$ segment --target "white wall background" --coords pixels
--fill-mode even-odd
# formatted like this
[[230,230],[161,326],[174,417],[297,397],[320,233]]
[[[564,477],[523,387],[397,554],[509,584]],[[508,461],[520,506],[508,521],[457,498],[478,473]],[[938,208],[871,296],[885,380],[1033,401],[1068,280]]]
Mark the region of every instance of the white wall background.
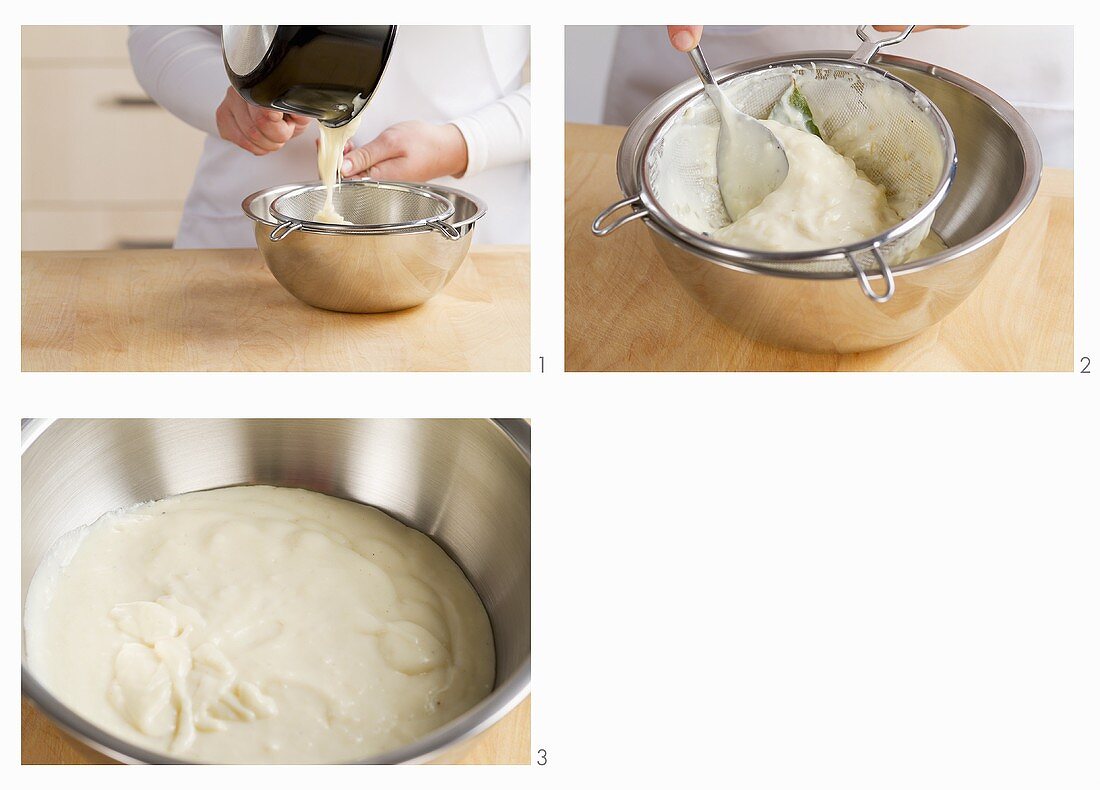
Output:
[[569,122],[588,123],[602,123],[603,108],[618,26],[565,26],[565,120]]

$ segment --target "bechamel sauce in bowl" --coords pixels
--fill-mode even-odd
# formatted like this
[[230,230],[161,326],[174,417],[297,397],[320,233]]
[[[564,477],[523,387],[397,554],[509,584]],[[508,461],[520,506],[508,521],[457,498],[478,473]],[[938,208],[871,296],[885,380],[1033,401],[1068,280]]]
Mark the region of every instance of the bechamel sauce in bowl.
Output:
[[113,513],[62,537],[36,571],[26,599],[25,634],[28,667],[53,695],[79,715],[128,742],[184,761],[223,763],[349,762],[409,744],[467,711],[492,691],[495,669],[493,639],[486,610],[461,570],[432,539],[371,507],[301,489],[243,486],[180,495]]

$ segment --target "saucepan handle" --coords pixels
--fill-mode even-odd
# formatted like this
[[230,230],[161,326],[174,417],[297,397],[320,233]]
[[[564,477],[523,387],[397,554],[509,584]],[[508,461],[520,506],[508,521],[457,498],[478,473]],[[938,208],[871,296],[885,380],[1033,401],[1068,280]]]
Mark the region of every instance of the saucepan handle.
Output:
[[892,35],[877,39],[870,38],[874,28],[869,25],[860,25],[855,32],[863,43],[853,54],[850,59],[852,61],[867,64],[875,57],[881,48],[899,43],[907,38],[914,29],[916,25],[908,25],[903,30]]
[[[648,210],[643,207],[639,196],[633,196],[619,201],[607,208],[596,217],[592,224],[592,232],[599,238],[607,235],[630,221],[648,216]],[[629,206],[632,212],[604,227],[604,223],[616,212]]]
[[863,269],[853,255],[845,252],[845,256],[856,274],[863,292],[870,299],[879,304],[889,301],[895,293],[895,280],[890,267],[880,252],[879,248],[876,244],[870,248],[886,286],[885,290],[882,294],[878,294],[872,289],[870,281]]

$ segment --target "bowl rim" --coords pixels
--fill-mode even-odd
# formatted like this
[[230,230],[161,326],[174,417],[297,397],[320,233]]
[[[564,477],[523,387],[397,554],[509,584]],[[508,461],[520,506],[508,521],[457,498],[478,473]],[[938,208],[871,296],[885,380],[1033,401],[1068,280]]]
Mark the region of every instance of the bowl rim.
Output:
[[[530,694],[531,662],[529,651],[527,656],[510,676],[470,709],[417,741],[361,760],[349,761],[344,765],[426,763],[481,734],[507,715]],[[174,758],[130,743],[104,730],[71,709],[50,692],[30,671],[24,654],[21,658],[21,693],[63,730],[83,744],[119,762],[131,764],[168,764],[191,765],[199,763]],[[531,460],[531,429],[528,421],[517,418],[491,418],[487,421],[502,433],[530,466]],[[21,457],[33,444],[58,418],[32,418],[21,421]]]
[[[1032,202],[1039,186],[1042,170],[1042,153],[1034,132],[1020,113],[1007,101],[982,84],[950,70],[915,59],[881,53],[870,62],[876,67],[887,70],[893,66],[918,72],[943,80],[972,94],[992,110],[1017,135],[1024,161],[1024,173],[1019,189],[1005,210],[986,228],[961,244],[953,246],[930,257],[890,267],[894,276],[916,273],[959,259],[984,246],[1008,230]],[[661,94],[643,109],[626,130],[616,157],[618,183],[625,197],[637,195],[642,191],[638,173],[648,140],[664,118],[695,95],[697,79],[689,79]],[[642,220],[649,230],[681,249],[722,267],[744,273],[804,280],[850,280],[858,277],[851,269],[832,271],[814,271],[784,270],[776,266],[761,266],[715,255],[688,244],[647,216]],[[712,70],[717,81],[777,61],[836,60],[851,56],[840,50],[792,53],[742,61]],[[883,275],[877,271],[865,273],[870,281],[882,279]],[[889,72],[904,81],[904,76]]]
[[[442,184],[395,181],[379,181],[378,184],[389,184],[423,190],[439,194],[453,202],[454,195],[474,204],[476,210],[473,215],[457,222],[448,222],[452,227],[460,229],[472,228],[474,224],[485,216],[488,207],[484,200],[466,191]],[[256,224],[272,228],[279,227],[282,223],[276,219],[261,216],[253,209],[253,205],[260,199],[270,196],[272,200],[278,196],[294,190],[321,185],[319,180],[289,183],[265,188],[248,195],[241,203],[242,212]],[[430,227],[422,227],[413,229],[368,231],[363,231],[355,235],[413,235],[438,232]],[[306,224],[295,232],[319,235],[332,235],[345,236],[350,234],[330,231]],[[368,179],[347,179],[350,180],[370,180]]]

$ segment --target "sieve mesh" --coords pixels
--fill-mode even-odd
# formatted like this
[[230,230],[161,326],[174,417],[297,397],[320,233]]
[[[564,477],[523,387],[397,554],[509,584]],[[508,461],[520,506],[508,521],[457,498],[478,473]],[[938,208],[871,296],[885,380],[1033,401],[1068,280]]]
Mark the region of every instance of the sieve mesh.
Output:
[[[870,68],[850,61],[774,65],[741,74],[722,82],[723,89],[737,108],[756,118],[765,119],[794,78],[807,101],[823,139],[885,190],[887,202],[905,220],[916,214],[936,196],[949,160],[949,131],[926,97]],[[719,193],[717,179],[718,112],[701,93],[656,132],[644,159],[645,179],[654,200],[668,215],[692,232],[706,235],[730,223]],[[899,263],[910,256],[931,229],[931,214],[922,223],[878,248],[889,264]],[[848,270],[851,266],[842,258],[808,258],[793,252],[788,260],[759,263],[789,270]],[[852,248],[860,266],[870,271],[878,268],[871,251]],[[682,133],[688,125],[695,127],[690,135]]]
[[314,219],[325,205],[326,193],[324,186],[316,185],[293,190],[276,198],[271,205],[271,214],[282,221],[300,222],[312,226],[324,226],[330,229],[345,227],[349,229],[390,230],[407,229],[445,220],[452,216],[455,210],[453,204],[445,198],[426,190],[399,184],[370,181],[345,181],[335,185],[333,191],[333,207],[344,219],[347,225],[342,225],[320,222]]

